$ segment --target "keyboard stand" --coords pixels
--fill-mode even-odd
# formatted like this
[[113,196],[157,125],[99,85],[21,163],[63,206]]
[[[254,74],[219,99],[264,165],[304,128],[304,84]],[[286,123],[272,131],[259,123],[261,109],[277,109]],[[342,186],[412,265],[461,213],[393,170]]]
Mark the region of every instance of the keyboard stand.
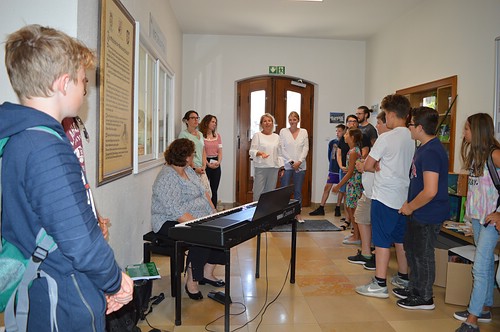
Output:
[[[176,263],[175,276],[176,284],[175,311],[175,325],[179,327],[182,323],[181,316],[181,303],[182,299],[181,280],[184,258],[184,251],[183,249],[186,243],[183,241],[175,241],[175,255]],[[224,250],[226,259],[225,266],[225,288],[224,323],[224,332],[230,332],[230,327],[230,264],[231,260],[230,255],[230,248],[225,248]],[[297,222],[297,221],[294,217],[292,221],[291,244],[291,260],[290,283],[295,284],[296,254]],[[260,233],[257,240],[257,262],[260,262]],[[259,273],[258,269],[259,267],[257,264],[256,278],[258,278]],[[200,246],[204,246],[194,243],[193,244]]]

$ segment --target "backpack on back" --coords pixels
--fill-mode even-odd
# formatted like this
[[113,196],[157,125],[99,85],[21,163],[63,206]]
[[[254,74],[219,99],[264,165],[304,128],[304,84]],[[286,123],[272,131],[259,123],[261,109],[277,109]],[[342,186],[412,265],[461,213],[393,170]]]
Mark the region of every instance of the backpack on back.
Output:
[[492,159],[492,155],[494,150],[492,150],[489,155],[487,161],[487,167],[492,180],[496,189],[497,189],[499,196],[497,200],[497,210],[500,205],[500,179],[496,170],[495,164],[494,163]]
[[[49,286],[49,293],[54,290],[57,295],[57,286],[55,282],[52,278],[42,271],[38,271],[39,266],[51,251],[57,250],[57,246],[51,237],[46,234],[45,230],[42,227],[37,236],[36,241],[37,246],[31,257],[25,258],[19,249],[14,245],[1,238],[0,247],[0,312],[5,312],[5,326],[7,331],[26,331],[29,306],[28,289],[32,280],[36,278],[38,273],[43,277],[47,278],[47,282]],[[2,162],[3,151],[10,137],[0,139],[0,200],[2,196],[1,180]],[[63,140],[55,130],[42,126],[36,126],[25,130],[33,130],[44,131],[54,135]],[[55,312],[55,303],[58,301],[53,302],[51,297],[51,317]],[[1,234],[1,211],[3,199],[0,204],[0,236]]]

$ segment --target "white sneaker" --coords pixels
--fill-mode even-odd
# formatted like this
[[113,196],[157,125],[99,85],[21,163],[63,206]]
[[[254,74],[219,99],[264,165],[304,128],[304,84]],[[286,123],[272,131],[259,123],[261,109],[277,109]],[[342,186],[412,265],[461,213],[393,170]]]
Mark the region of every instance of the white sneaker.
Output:
[[366,296],[381,298],[387,298],[389,297],[388,292],[388,288],[386,287],[381,287],[378,283],[374,277],[371,282],[363,286],[359,286],[355,289],[358,294]]
[[399,288],[408,288],[409,282],[409,280],[405,280],[401,278],[397,273],[396,275],[392,276],[391,280],[391,284]]

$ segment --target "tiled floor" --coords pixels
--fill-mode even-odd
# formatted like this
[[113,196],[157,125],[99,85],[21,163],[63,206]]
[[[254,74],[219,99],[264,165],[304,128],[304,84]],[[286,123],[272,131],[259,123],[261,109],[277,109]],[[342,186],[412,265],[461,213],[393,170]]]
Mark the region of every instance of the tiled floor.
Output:
[[[367,298],[354,293],[354,287],[369,281],[374,274],[358,265],[348,263],[346,257],[355,253],[358,247],[341,244],[343,238],[349,231],[336,232],[298,232],[296,283],[290,284],[287,274],[290,251],[290,233],[268,233],[262,237],[262,262],[260,279],[255,279],[255,238],[232,249],[231,276],[231,297],[234,302],[231,306],[231,332],[249,322],[237,331],[256,331],[269,332],[301,331],[310,332],[354,332],[358,331],[383,332],[393,331],[402,332],[454,331],[461,323],[452,317],[454,311],[462,310],[466,307],[444,304],[444,288],[434,287],[436,309],[431,311],[413,311],[399,308],[393,295],[388,299]],[[224,331],[223,305],[206,298],[206,294],[214,288],[207,285],[199,287],[205,296],[201,301],[190,300],[184,292],[182,296],[182,326],[174,326],[174,299],[170,296],[169,257],[153,256],[160,270],[163,279],[154,281],[153,296],[163,292],[167,298],[154,308],[144,321],[138,323],[143,332],[150,331],[153,327],[166,331],[205,331],[206,325],[218,318],[216,322],[206,327],[208,331]],[[493,311],[493,322],[489,324],[479,324],[482,332],[500,331],[500,309],[496,307]],[[311,219],[328,219],[339,226],[339,220],[328,211],[325,217],[307,217]],[[396,263],[394,258],[390,262],[389,275],[396,273]],[[262,313],[266,303],[270,303],[281,290],[279,297]],[[218,268],[215,273],[221,278],[224,274],[223,268]],[[3,325],[3,314],[0,314],[0,326]],[[305,208],[305,216],[309,210]]]
[[[232,249],[231,276],[231,297],[234,302],[231,306],[231,331],[251,321],[238,331],[257,331],[268,332],[295,331],[315,332],[396,331],[401,332],[454,331],[461,323],[453,318],[453,312],[465,307],[444,304],[444,288],[434,287],[436,309],[431,311],[405,310],[396,305],[396,298],[391,294],[389,299],[369,298],[355,294],[354,287],[370,280],[375,272],[364,270],[361,266],[347,262],[346,257],[356,253],[357,246],[341,244],[343,238],[349,231],[335,232],[298,232],[296,283],[291,285],[287,276],[290,253],[290,233],[270,232],[262,236],[262,261],[260,279],[255,279],[255,238]],[[152,259],[157,263],[163,278],[154,282],[153,296],[164,291],[166,299],[154,308],[153,312],[146,317],[150,325],[163,331],[216,331],[224,331],[224,307],[205,296],[214,287],[207,285],[199,287],[205,297],[202,301],[191,301],[184,292],[182,296],[182,326],[174,326],[174,300],[170,295],[169,258],[155,255]],[[500,331],[500,308],[493,309],[493,323],[479,325],[482,332]],[[327,219],[338,225],[339,221],[330,211],[325,216],[314,219]],[[396,273],[396,263],[393,257],[389,267],[389,275]],[[143,332],[152,330],[145,320],[139,324]],[[224,277],[223,268],[218,267],[215,274]],[[279,296],[266,310],[262,309],[281,292]],[[205,326],[215,320],[210,326]]]

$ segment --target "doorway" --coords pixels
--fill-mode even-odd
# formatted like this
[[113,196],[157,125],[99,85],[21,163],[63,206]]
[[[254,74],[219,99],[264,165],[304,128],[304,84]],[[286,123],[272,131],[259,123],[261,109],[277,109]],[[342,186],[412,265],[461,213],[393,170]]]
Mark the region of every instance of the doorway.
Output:
[[260,131],[259,126],[260,117],[265,113],[270,113],[275,117],[276,125],[275,133],[279,134],[281,129],[288,127],[288,114],[295,110],[300,116],[299,126],[307,130],[309,137],[309,152],[307,158],[307,169],[302,191],[302,206],[309,206],[311,201],[313,139],[313,118],[314,96],[314,85],[304,80],[285,76],[259,76],[237,82],[237,133],[236,188],[236,198],[237,204],[244,204],[253,201],[253,169],[252,162],[249,157],[249,151],[253,134]]

